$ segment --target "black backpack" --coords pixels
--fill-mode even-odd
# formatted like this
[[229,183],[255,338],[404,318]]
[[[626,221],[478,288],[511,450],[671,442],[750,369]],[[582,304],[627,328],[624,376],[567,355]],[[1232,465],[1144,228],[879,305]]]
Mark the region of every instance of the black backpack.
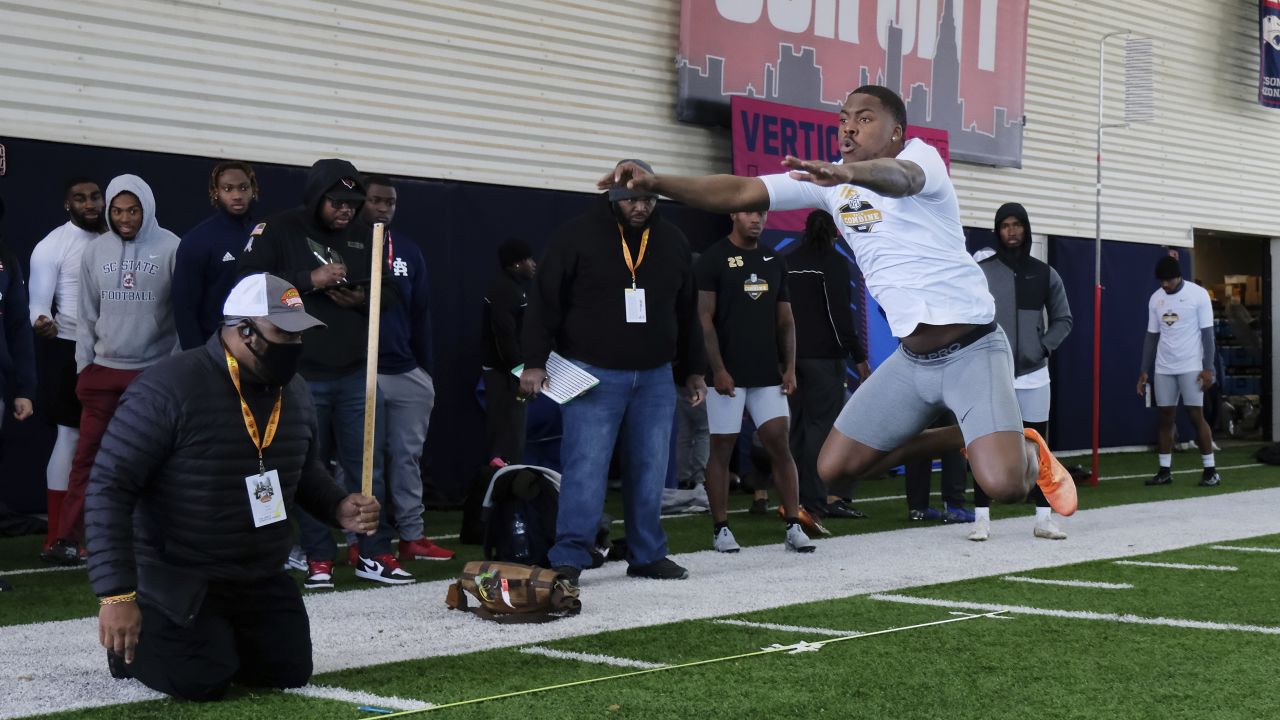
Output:
[[560,477],[555,471],[536,466],[513,465],[505,467],[494,473],[483,504],[484,524],[484,554],[486,559],[546,567],[547,554],[555,543]]
[[1262,447],[1256,452],[1255,457],[1258,462],[1270,465],[1280,465],[1280,443],[1276,443]]

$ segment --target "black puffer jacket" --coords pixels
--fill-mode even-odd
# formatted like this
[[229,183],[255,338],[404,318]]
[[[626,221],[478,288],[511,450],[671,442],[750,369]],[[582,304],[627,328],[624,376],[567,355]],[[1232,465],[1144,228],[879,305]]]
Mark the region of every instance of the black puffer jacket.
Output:
[[[142,601],[161,609],[175,622],[186,624],[199,609],[209,580],[253,581],[279,572],[293,545],[292,525],[286,521],[255,528],[251,515],[245,477],[258,474],[258,455],[243,423],[239,402],[227,369],[219,335],[214,335],[206,345],[166,359],[140,374],[124,394],[103,439],[91,474],[86,501],[86,532],[91,586],[99,596],[137,590]],[[345,494],[315,457],[316,416],[305,382],[298,376],[285,389],[278,432],[263,456],[267,468],[278,471],[289,514],[299,505],[317,518],[333,519]],[[275,396],[274,391],[245,382],[244,394],[264,434]]]

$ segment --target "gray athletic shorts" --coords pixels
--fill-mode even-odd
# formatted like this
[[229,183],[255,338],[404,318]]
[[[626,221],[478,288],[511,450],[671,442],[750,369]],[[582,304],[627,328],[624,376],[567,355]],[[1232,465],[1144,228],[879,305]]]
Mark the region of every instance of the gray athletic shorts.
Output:
[[967,445],[977,438],[999,431],[1022,432],[1023,422],[1013,383],[1013,357],[1005,334],[998,328],[964,348],[930,359],[913,358],[901,346],[860,385],[837,418],[835,428],[844,435],[874,449],[887,452],[897,448],[926,428],[944,410],[951,410],[957,418]]
[[1182,403],[1188,407],[1203,407],[1203,391],[1199,383],[1199,372],[1192,371],[1187,373],[1175,374],[1162,374],[1158,373],[1154,374],[1153,391],[1155,403],[1158,407],[1176,407],[1181,396]]

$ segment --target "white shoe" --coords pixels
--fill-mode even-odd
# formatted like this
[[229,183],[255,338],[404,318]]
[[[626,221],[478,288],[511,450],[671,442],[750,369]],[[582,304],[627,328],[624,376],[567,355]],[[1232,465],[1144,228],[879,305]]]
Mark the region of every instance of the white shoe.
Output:
[[1035,525],[1033,533],[1035,537],[1039,538],[1055,540],[1062,540],[1067,538],[1067,534],[1063,531],[1053,522],[1052,518],[1047,518],[1042,521],[1038,521]]
[[723,527],[715,533],[713,547],[715,551],[723,553],[737,553],[741,549],[734,536],[728,527]]
[[988,540],[990,533],[990,521],[988,517],[975,518],[973,530],[968,535],[969,541],[984,541]]
[[787,551],[794,551],[800,553],[813,553],[816,549],[816,545],[805,533],[798,523],[788,527],[785,534],[784,546]]

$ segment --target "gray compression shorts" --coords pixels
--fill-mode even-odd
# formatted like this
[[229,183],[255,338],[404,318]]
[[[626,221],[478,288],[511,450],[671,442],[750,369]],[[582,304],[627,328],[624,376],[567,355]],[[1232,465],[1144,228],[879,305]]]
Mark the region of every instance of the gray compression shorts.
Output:
[[1012,354],[1005,334],[998,327],[979,339],[958,349],[952,346],[924,357],[909,353],[901,346],[857,389],[836,420],[835,428],[844,435],[874,449],[886,452],[893,450],[924,430],[944,410],[951,410],[959,422],[966,446],[977,438],[999,431],[1022,432],[1023,424],[1020,408],[1013,386]]
[[1186,407],[1203,407],[1203,390],[1200,385],[1199,373],[1195,371],[1178,374],[1167,374],[1155,373],[1153,387],[1155,403],[1158,407],[1177,407],[1180,398]]

